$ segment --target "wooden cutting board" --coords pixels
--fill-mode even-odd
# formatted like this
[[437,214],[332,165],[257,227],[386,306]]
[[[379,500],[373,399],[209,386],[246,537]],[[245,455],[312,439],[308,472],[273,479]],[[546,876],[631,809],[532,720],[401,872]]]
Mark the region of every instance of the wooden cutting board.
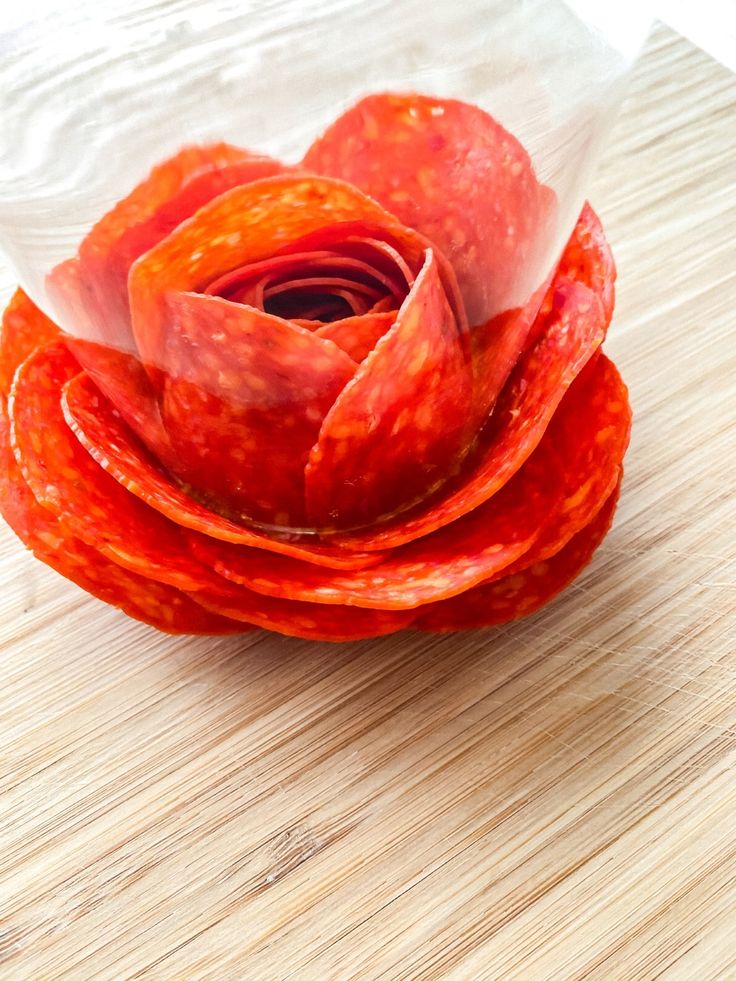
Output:
[[411,979],[736,978],[736,416],[736,78],[680,38],[660,27],[641,62],[591,196],[604,218],[620,267],[619,302],[608,347],[630,384],[636,419],[621,506],[614,530],[585,576],[547,610],[507,629],[440,638],[407,635],[337,647],[256,634],[239,639],[169,639],[124,619],[34,562],[5,529],[0,534],[0,754],[0,977],[15,979]]

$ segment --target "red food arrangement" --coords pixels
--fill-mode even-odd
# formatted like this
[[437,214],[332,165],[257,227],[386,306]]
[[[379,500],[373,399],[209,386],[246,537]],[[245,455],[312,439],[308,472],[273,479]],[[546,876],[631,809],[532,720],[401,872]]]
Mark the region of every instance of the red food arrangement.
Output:
[[494,625],[533,612],[566,586],[588,562],[612,521],[631,424],[627,391],[614,365],[599,351],[613,312],[614,263],[597,217],[586,204],[551,278],[540,286],[533,275],[556,217],[555,194],[538,181],[524,147],[485,112],[464,103],[412,95],[369,96],[340,117],[294,167],[224,144],[186,148],[159,166],[91,230],[75,256],[50,273],[47,292],[68,332],[62,332],[20,289],[5,312],[0,337],[0,510],[17,535],[42,560],[95,596],[160,629],[176,633],[232,633],[260,627],[304,638],[343,640],[382,635],[406,628],[443,631]]

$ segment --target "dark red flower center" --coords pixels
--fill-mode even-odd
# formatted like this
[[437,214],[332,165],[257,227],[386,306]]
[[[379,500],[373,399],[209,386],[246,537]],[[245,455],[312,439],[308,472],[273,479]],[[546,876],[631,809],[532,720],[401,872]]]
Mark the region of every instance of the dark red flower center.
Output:
[[296,321],[321,324],[330,323],[349,317],[388,311],[399,307],[413,284],[415,276],[400,254],[388,243],[377,239],[349,237],[335,248],[292,251],[238,267],[217,278],[204,291],[206,295],[218,296],[233,302],[245,304],[273,315]]

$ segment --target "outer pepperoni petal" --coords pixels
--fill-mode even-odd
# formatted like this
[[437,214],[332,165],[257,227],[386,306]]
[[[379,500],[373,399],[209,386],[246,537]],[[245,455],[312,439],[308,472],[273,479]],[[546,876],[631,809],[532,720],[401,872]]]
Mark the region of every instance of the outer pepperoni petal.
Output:
[[545,435],[557,448],[561,458],[564,481],[563,493],[556,515],[549,520],[530,552],[519,560],[520,567],[541,561],[557,553],[582,528],[589,523],[611,493],[620,478],[620,467],[628,445],[631,427],[631,411],[626,387],[614,364],[604,354],[599,354],[583,369],[566,394]]
[[494,575],[527,552],[542,531],[547,513],[554,513],[561,496],[561,480],[556,452],[550,443],[494,498],[451,526],[397,551],[374,568],[349,572],[321,570],[275,556],[264,558],[253,551],[233,547],[216,550],[206,541],[193,539],[194,553],[226,578],[264,594],[289,599],[376,609],[406,610],[459,593]]
[[234,543],[298,558],[328,568],[361,568],[378,563],[382,557],[375,553],[349,552],[314,542],[313,537],[300,541],[297,537],[262,533],[234,523],[204,507],[182,491],[147,454],[126,427],[117,411],[99,391],[89,377],[81,373],[66,384],[62,400],[66,420],[80,441],[97,463],[129,491],[152,508],[183,527],[214,539],[213,548],[220,542]]
[[66,424],[60,407],[61,388],[79,372],[79,365],[62,344],[52,344],[31,356],[16,373],[9,405],[12,445],[21,472],[39,503],[54,514],[67,535],[83,540],[113,561],[136,573],[185,590],[199,589],[212,583],[212,575],[188,552],[180,529],[144,505],[102,470],[76,439]]
[[578,284],[562,283],[556,288],[553,305],[540,340],[520,361],[501,395],[487,431],[482,436],[475,465],[468,475],[436,504],[418,515],[365,534],[342,537],[342,545],[365,550],[381,550],[410,542],[452,522],[490,498],[516,473],[538,444],[565,392],[601,343],[605,327],[600,301],[588,288]]
[[122,350],[130,350],[130,313],[128,303],[127,278],[132,263],[168,234],[180,223],[213,198],[235,186],[278,173],[284,168],[277,162],[224,143],[185,148],[168,160],[154,168],[148,177],[101,219],[82,242],[79,250],[80,276],[86,290],[89,310],[95,315],[98,338]]
[[612,315],[616,272],[611,252],[606,241],[599,221],[589,204],[586,203],[564,251],[551,283],[544,283],[523,307],[505,311],[484,324],[475,326],[471,335],[475,384],[473,404],[477,419],[481,422],[492,409],[503,386],[521,354],[535,345],[544,331],[554,302],[556,289],[563,282],[571,281],[586,286],[599,297],[603,310],[604,328],[608,326]]
[[193,294],[175,294],[168,296],[166,337],[161,365],[167,376],[164,390],[163,415],[176,456],[176,473],[187,483],[198,490],[214,508],[248,518],[294,527],[304,523],[304,468],[327,411],[355,372],[356,363],[332,342],[283,319],[216,297]]
[[48,288],[52,297],[56,297],[57,309],[62,311],[68,328],[67,343],[79,362],[95,380],[99,388],[116,406],[128,424],[155,454],[162,460],[170,460],[173,454],[161,418],[157,395],[134,349],[131,333],[116,346],[100,342],[101,331],[98,326],[102,313],[97,311],[90,284],[82,279],[81,267],[78,257],[57,266],[49,277]]
[[618,485],[592,521],[574,536],[562,550],[548,560],[535,563],[527,568],[428,607],[415,622],[416,628],[436,632],[444,632],[479,628],[502,624],[534,612],[543,606],[566,587],[586,567],[610,528],[618,497]]
[[33,302],[22,289],[17,289],[6,309],[4,310],[0,327],[0,400],[9,396],[14,375],[19,366],[35,351],[60,337],[59,329]]
[[426,235],[447,256],[454,267],[471,324],[482,323],[502,311],[525,304],[547,270],[540,268],[555,232],[556,199],[552,191],[537,181],[529,156],[518,141],[483,110],[466,103],[411,94],[379,94],[364,99],[338,119],[308,151],[303,162],[306,169],[350,181],[384,205],[404,223]]
[[117,409],[122,417],[138,437],[163,464],[174,463],[175,453],[163,421],[158,397],[141,363],[136,356],[88,340],[69,337],[67,345],[91,379]]
[[20,540],[44,563],[94,596],[121,610],[131,617],[144,622],[162,631],[175,634],[228,634],[246,631],[251,628],[241,622],[233,621],[207,611],[185,594],[171,587],[140,576],[107,559],[96,550],[68,533],[53,513],[39,504],[24,479],[11,449],[9,435],[9,421],[4,407],[0,403],[0,512]]
[[430,250],[423,268],[389,332],[382,337],[328,413],[306,469],[307,512],[316,526],[357,527],[420,501],[441,484],[457,468],[468,448],[468,412],[472,389],[471,371],[456,323],[442,287],[436,262]]
[[486,421],[528,341],[549,284],[545,283],[532,297],[524,307],[511,309],[495,316],[485,323],[475,326],[470,335],[474,381],[472,407],[473,428],[481,427]]
[[246,589],[225,584],[221,589],[193,594],[193,599],[207,609],[219,615],[290,636],[333,642],[355,640],[386,635],[411,626],[417,611],[397,611],[371,610],[321,605],[314,603],[296,603],[264,596]]

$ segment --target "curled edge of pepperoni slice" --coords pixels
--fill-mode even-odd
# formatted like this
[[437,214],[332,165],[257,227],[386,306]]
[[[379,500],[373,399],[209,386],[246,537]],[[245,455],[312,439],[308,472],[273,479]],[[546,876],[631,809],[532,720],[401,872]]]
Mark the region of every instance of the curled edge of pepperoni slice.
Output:
[[10,444],[10,428],[4,398],[0,398],[0,513],[19,539],[38,559],[93,596],[123,611],[126,615],[167,633],[221,635],[244,632],[252,629],[241,622],[231,620],[205,610],[187,595],[174,588],[138,575],[107,559],[94,548],[69,534],[51,512],[39,504],[23,477]]
[[516,560],[520,561],[539,536],[545,524],[544,515],[555,512],[561,496],[562,478],[555,449],[549,442],[497,496],[451,526],[396,551],[373,568],[346,572],[327,572],[275,557],[263,557],[236,547],[216,548],[201,539],[192,539],[193,552],[227,580],[263,594],[295,601],[297,611],[301,602],[351,606],[363,609],[408,610],[462,592],[495,575]]
[[69,536],[81,539],[111,560],[142,576],[188,591],[211,586],[214,576],[193,557],[180,528],[143,504],[101,469],[84,449],[66,424],[60,404],[62,387],[79,373],[79,365],[63,344],[53,343],[35,352],[17,369],[8,404],[11,445],[23,477],[40,505],[51,511]]
[[315,542],[299,541],[297,537],[268,535],[244,527],[218,515],[198,503],[176,485],[164,474],[128,429],[117,411],[99,391],[89,377],[81,374],[67,383],[62,399],[66,421],[80,442],[97,463],[119,483],[151,508],[183,527],[219,542],[231,543],[288,556],[321,566],[340,569],[363,568],[380,561],[381,556],[374,553],[349,552]]
[[59,327],[39,309],[22,289],[18,288],[13,295],[10,302],[3,312],[0,327],[0,398],[8,397],[16,370],[37,349],[59,339],[61,335]]
[[601,505],[610,495],[620,478],[621,464],[629,444],[632,417],[627,388],[614,364],[601,352],[597,352],[574,381],[550,424],[546,435],[560,451],[563,461],[563,491],[557,515],[548,523],[528,553],[510,567],[508,572],[545,560],[558,553],[578,531],[592,520]]
[[557,278],[586,283],[599,297],[603,307],[605,322],[609,323],[613,313],[615,297],[616,266],[612,251],[605,236],[600,220],[590,204],[586,201],[560,259],[556,273]]
[[411,627],[417,611],[397,611],[364,609],[342,606],[330,606],[313,603],[298,603],[262,595],[241,587],[225,585],[220,589],[192,594],[192,598],[206,609],[218,615],[286,635],[306,639],[334,642],[351,641],[383,636]]
[[615,488],[590,522],[573,536],[561,550],[551,557],[460,595],[429,606],[416,620],[413,626],[423,631],[440,633],[497,626],[534,613],[546,604],[569,585],[585,568],[610,529],[618,500],[620,485],[620,478]]
[[320,337],[331,340],[336,344],[357,363],[364,361],[373,350],[380,339],[388,332],[395,322],[398,311],[390,311],[369,313],[361,316],[344,318],[331,323],[319,324],[314,332]]

